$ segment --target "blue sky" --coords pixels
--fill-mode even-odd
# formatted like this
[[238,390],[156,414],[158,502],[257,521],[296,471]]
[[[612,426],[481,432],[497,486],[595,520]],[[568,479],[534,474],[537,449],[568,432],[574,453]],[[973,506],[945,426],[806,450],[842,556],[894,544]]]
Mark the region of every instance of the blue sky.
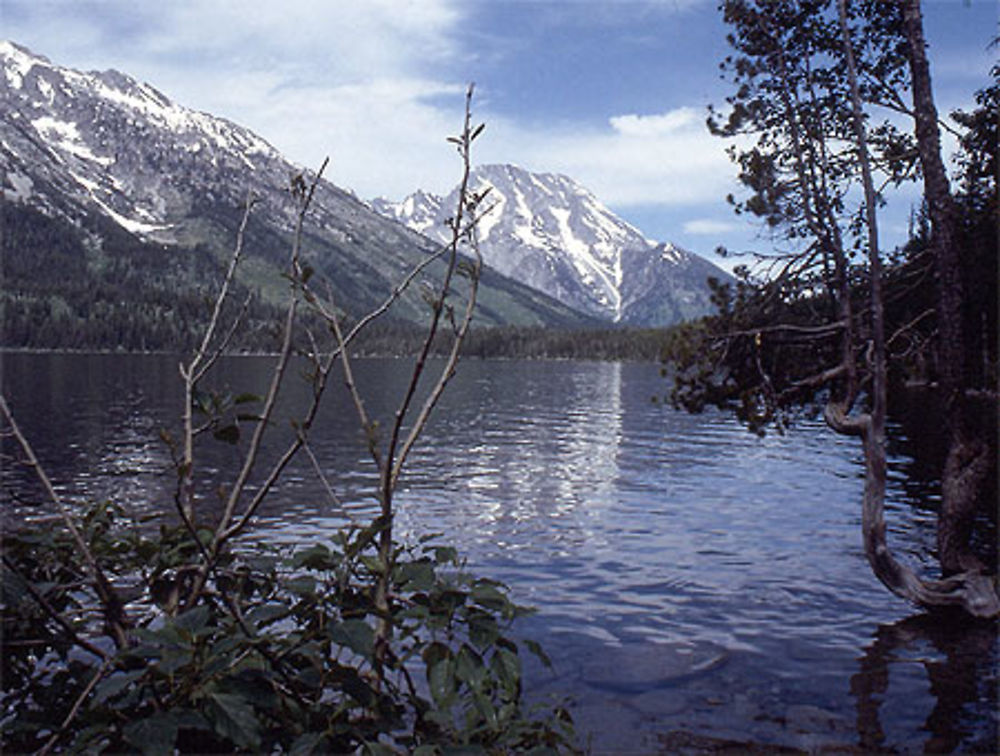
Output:
[[[738,188],[722,142],[704,131],[705,107],[722,102],[729,89],[718,77],[718,63],[726,53],[725,30],[714,0],[259,0],[0,0],[0,34],[61,64],[86,69],[117,68],[150,83],[180,103],[226,117],[251,128],[303,166],[317,166],[326,154],[333,159],[327,177],[366,198],[385,196],[397,200],[418,187],[444,193],[455,183],[459,166],[445,137],[459,128],[465,85],[477,82],[476,116],[488,126],[478,145],[477,162],[511,162],[535,171],[569,174],[651,238],[671,241],[708,257],[719,243],[737,249],[770,247],[752,223],[734,216],[722,198]],[[924,0],[925,24],[940,110],[972,105],[973,90],[984,85],[996,52],[987,46],[997,32],[998,0]],[[904,195],[884,221],[883,237],[890,245],[904,229],[908,197]]]

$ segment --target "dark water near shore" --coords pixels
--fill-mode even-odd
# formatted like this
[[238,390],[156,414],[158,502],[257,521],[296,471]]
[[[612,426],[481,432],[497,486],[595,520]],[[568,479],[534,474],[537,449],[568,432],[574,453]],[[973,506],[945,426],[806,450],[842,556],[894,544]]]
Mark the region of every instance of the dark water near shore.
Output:
[[[469,361],[462,364],[403,479],[398,524],[403,536],[442,531],[480,573],[507,581],[518,600],[540,609],[521,629],[541,641],[555,662],[555,672],[533,672],[531,696],[568,696],[579,727],[597,752],[650,752],[679,746],[678,731],[719,739],[812,749],[835,748],[993,752],[997,746],[997,624],[974,625],[922,616],[889,594],[870,573],[860,543],[861,455],[855,442],[832,435],[818,422],[804,421],[788,436],[757,439],[718,412],[689,417],[650,402],[666,388],[653,364]],[[57,486],[70,498],[111,498],[141,513],[170,504],[170,456],[158,433],[180,421],[180,385],[174,356],[7,354],[3,358],[3,391]],[[352,518],[366,519],[374,510],[369,488],[374,475],[350,404],[338,387],[318,422],[313,449],[340,503],[331,502],[304,456],[289,473],[260,518],[255,538],[289,544],[311,542]],[[907,450],[913,445],[896,426],[887,507],[890,544],[901,558],[933,574],[934,482]],[[405,383],[406,362],[364,359],[355,366],[369,409],[388,418]],[[264,391],[268,359],[227,359],[213,380],[236,391]],[[30,516],[32,488],[25,470],[3,464],[4,516]],[[230,468],[240,451],[218,443],[206,449],[210,477]],[[305,388],[289,391],[278,415],[287,417],[306,397]],[[206,491],[223,479],[206,480]]]

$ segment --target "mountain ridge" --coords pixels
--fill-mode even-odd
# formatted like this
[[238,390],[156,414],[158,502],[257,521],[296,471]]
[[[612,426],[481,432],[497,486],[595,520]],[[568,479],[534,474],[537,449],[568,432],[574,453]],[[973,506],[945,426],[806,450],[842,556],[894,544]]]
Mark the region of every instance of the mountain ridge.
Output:
[[[58,65],[13,42],[0,42],[0,187],[12,224],[31,225],[30,208],[66,223],[47,227],[46,234],[74,235],[81,243],[49,239],[52,244],[87,256],[82,271],[94,292],[119,290],[108,276],[126,276],[135,286],[156,288],[161,272],[153,248],[170,258],[179,298],[205,289],[207,270],[219,278],[233,246],[248,196],[255,199],[238,278],[243,290],[274,306],[287,297],[287,282],[282,275],[299,206],[293,190],[296,177],[312,178],[263,139],[239,124],[176,104],[155,88],[118,71],[84,72]],[[352,193],[324,179],[318,181],[304,229],[304,262],[315,270],[317,284],[345,314],[357,318],[380,305],[409,272],[440,247],[437,243],[375,213]],[[65,307],[58,279],[48,277],[45,291],[21,275],[16,255],[46,255],[46,249],[31,245],[30,227],[4,240],[4,318],[36,323],[39,318],[66,318],[75,329],[96,310],[92,305]],[[591,320],[554,299],[491,271],[485,271],[481,280],[478,324],[577,327]],[[416,324],[426,319],[427,306],[416,287],[395,302],[389,317]],[[441,275],[441,264],[433,264],[421,274],[430,283]],[[97,217],[106,219],[121,231],[112,233]],[[102,302],[101,311],[115,310],[115,302]],[[131,307],[139,307],[144,297],[138,291]],[[188,320],[177,311],[162,316]],[[6,347],[11,329],[9,321],[3,335]]]
[[[548,292],[575,308],[610,323],[643,326],[664,326],[711,311],[708,277],[727,280],[729,275],[709,262],[669,242],[657,243],[609,210],[591,192],[568,176],[556,173],[534,173],[510,164],[477,165],[470,177],[470,189],[477,194],[489,190],[487,203],[494,207],[479,223],[480,247],[486,264],[540,291]],[[457,188],[444,197],[419,190],[398,203],[379,198],[370,203],[376,211],[436,240],[445,237],[446,221],[457,195]]]

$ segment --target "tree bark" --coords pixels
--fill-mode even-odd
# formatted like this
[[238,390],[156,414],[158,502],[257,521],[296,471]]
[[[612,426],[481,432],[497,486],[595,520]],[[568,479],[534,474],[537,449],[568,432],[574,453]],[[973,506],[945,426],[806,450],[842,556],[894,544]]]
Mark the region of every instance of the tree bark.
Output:
[[950,575],[965,571],[983,571],[983,565],[972,555],[969,544],[973,520],[989,469],[989,446],[981,437],[966,394],[970,365],[963,315],[964,298],[961,257],[958,242],[956,210],[941,152],[939,129],[923,32],[920,0],[900,0],[911,72],[916,138],[924,182],[924,192],[931,224],[931,248],[936,267],[938,340],[936,345],[939,380],[946,410],[948,452],[942,476],[942,508],[939,516],[938,549],[943,575]]

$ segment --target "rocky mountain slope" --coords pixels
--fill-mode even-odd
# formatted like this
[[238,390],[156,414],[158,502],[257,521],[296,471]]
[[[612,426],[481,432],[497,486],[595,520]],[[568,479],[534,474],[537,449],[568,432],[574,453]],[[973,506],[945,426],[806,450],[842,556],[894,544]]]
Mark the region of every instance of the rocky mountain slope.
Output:
[[[84,258],[79,274],[92,278],[96,289],[114,269],[128,269],[133,287],[162,285],[164,265],[172,271],[170,289],[179,294],[206,289],[205,272],[217,271],[228,255],[248,192],[257,198],[247,241],[248,257],[240,272],[241,285],[264,302],[277,302],[286,286],[280,274],[297,210],[290,183],[302,171],[260,137],[232,122],[180,106],[152,87],[117,71],[83,72],[60,66],[16,44],[0,41],[0,168],[6,221],[19,231],[4,236],[4,294],[7,313],[33,308],[37,318],[47,305],[50,316],[89,317],[59,303],[58,278],[44,291],[22,275],[29,255],[45,254],[53,243],[32,246],[33,217],[49,218],[44,235],[76,234],[65,246]],[[319,184],[307,224],[305,250],[309,261],[343,310],[359,314],[380,303],[409,270],[437,246],[428,239],[377,214],[353,196],[325,180]],[[580,314],[550,298],[492,272],[484,275],[479,324],[575,325],[582,321]],[[427,311],[417,292],[393,309],[396,319],[421,320]],[[145,275],[143,259],[161,257]]]
[[[666,325],[710,311],[708,276],[726,280],[729,275],[706,260],[668,243],[656,243],[645,238],[638,230],[615,215],[585,188],[564,175],[532,173],[510,165],[487,165],[476,168],[470,182],[475,193],[490,189],[486,203],[495,205],[479,226],[481,247],[485,262],[500,272],[607,322],[635,325]],[[398,204],[378,199],[371,204],[377,211],[432,238],[441,240],[447,232],[445,222],[456,202],[457,188],[445,199],[419,190]]]

